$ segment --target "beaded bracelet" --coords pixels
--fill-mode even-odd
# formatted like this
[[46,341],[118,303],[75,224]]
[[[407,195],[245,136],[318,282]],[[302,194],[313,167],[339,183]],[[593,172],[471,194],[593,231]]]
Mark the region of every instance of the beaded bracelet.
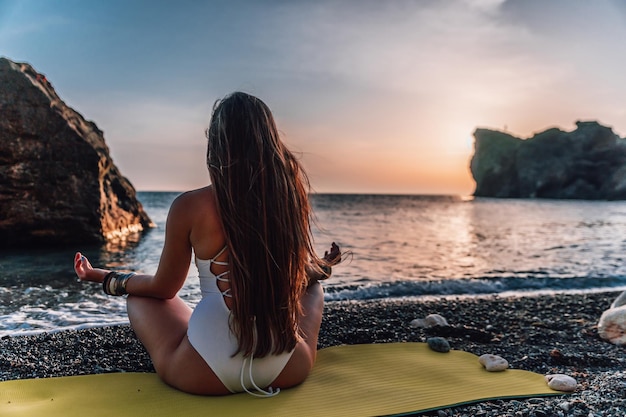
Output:
[[128,281],[131,277],[135,275],[135,272],[127,273],[120,273],[112,271],[105,275],[102,283],[103,285],[103,291],[108,295],[121,296],[127,294],[126,286]]

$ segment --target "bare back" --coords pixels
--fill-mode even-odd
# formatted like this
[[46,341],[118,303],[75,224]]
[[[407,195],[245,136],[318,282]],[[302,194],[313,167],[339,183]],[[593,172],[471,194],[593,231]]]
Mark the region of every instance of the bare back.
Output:
[[186,201],[191,222],[191,229],[189,239],[196,256],[201,259],[210,259],[222,249],[226,243],[224,233],[219,216],[215,194],[212,186],[208,186],[200,189],[189,192]]

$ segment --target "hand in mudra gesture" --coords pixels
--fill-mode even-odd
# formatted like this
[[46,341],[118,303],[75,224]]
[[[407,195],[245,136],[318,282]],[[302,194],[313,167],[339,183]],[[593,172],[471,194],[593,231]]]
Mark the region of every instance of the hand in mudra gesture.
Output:
[[341,252],[339,246],[334,242],[332,242],[330,250],[325,252],[323,259],[331,266],[337,265],[341,260]]

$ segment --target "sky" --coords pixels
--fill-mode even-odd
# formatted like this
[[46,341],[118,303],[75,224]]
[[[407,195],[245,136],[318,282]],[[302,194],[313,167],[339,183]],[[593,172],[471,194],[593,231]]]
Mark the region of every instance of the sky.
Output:
[[469,169],[476,127],[506,131],[523,139],[553,126],[571,132],[577,120],[595,120],[626,137],[626,0],[444,0],[266,1],[0,0],[0,54],[14,61],[30,63],[50,81],[63,100],[102,130],[115,164],[139,191],[181,191],[206,186],[210,181],[205,164],[206,130],[214,101],[234,91],[245,91],[261,98],[272,109],[284,141],[301,159],[315,192],[471,195],[475,185]]

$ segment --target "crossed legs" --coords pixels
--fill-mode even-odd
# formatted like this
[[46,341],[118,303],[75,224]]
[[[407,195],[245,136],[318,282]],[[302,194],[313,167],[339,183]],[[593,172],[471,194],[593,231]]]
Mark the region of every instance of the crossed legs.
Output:
[[[222,395],[230,393],[203,359],[191,345],[187,337],[188,324],[193,310],[179,297],[165,300],[147,297],[129,296],[127,300],[127,310],[131,325],[137,336],[148,352],[158,375],[165,383],[185,392],[204,395]],[[300,327],[304,335],[304,340],[298,344],[294,353],[283,370],[273,383],[274,387],[285,388],[302,383],[315,363],[318,336],[322,319],[323,303],[323,290],[318,282],[308,288],[302,299],[303,313],[300,317]]]
[[164,382],[180,390],[194,394],[213,395],[221,395],[231,393],[223,385],[204,360],[191,345],[187,337],[187,329],[192,310],[183,300],[178,297],[166,300],[147,297],[129,296],[127,302],[127,310],[131,325],[137,336],[148,352],[158,375]]

